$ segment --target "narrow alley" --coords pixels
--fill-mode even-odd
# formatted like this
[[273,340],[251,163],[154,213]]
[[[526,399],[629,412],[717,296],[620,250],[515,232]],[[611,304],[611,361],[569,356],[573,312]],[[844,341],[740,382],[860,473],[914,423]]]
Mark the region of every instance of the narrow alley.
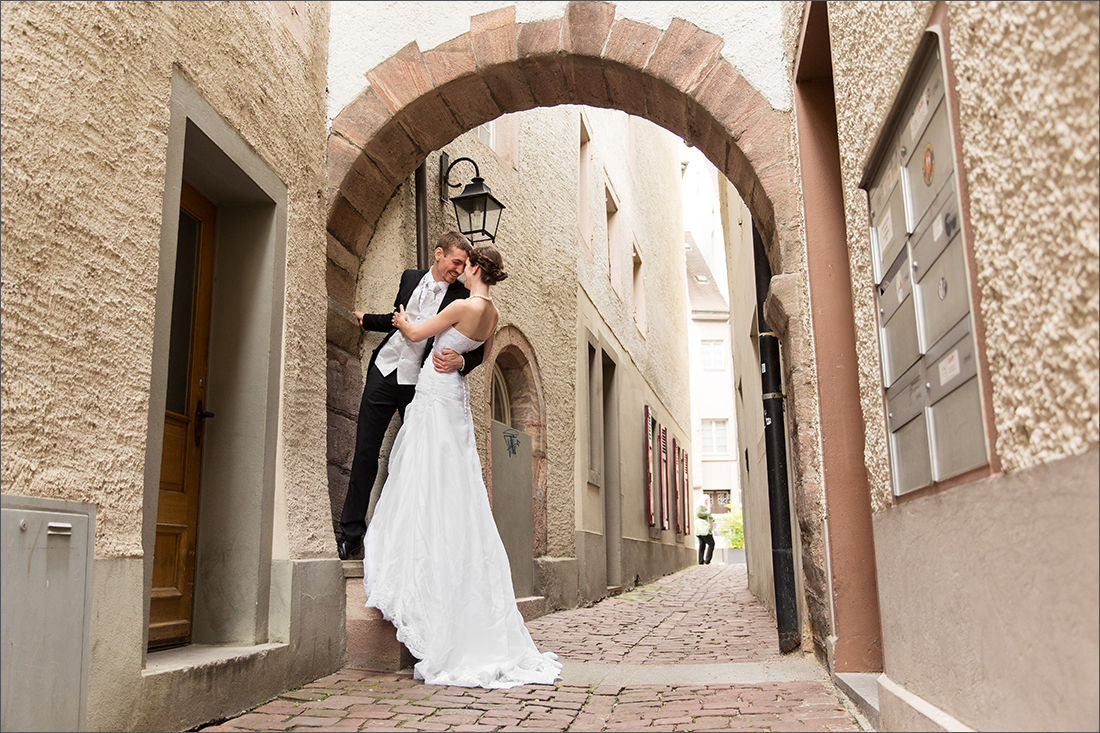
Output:
[[539,650],[556,652],[564,663],[563,678],[554,686],[522,686],[507,691],[427,686],[412,678],[411,670],[398,674],[346,668],[204,731],[308,730],[327,731],[504,731],[508,730],[663,731],[744,730],[805,731],[855,731],[872,729],[848,698],[839,692],[815,657],[798,652],[783,657],[777,652],[775,624],[769,613],[748,591],[745,564],[694,566],[595,605],[551,614],[527,624]]

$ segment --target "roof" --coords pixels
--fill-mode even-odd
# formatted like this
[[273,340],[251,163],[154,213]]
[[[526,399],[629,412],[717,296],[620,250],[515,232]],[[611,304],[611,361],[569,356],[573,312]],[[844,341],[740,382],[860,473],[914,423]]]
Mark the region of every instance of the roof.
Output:
[[684,232],[685,252],[688,299],[692,312],[707,312],[729,314],[729,307],[725,298],[716,284],[712,273],[703,255],[690,232]]

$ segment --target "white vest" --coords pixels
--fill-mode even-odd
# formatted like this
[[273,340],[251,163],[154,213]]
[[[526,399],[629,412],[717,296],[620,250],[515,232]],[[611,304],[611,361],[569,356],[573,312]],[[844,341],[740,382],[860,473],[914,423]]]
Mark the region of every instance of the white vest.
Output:
[[[396,369],[398,384],[413,385],[417,383],[427,339],[416,343],[411,342],[398,330],[379,352],[375,364],[382,375],[387,376]],[[435,294],[428,285],[435,282],[429,269],[414,290],[405,308],[406,318],[412,324],[419,324],[429,319],[438,313],[440,305],[447,291],[448,285],[444,280],[437,284],[443,287]]]

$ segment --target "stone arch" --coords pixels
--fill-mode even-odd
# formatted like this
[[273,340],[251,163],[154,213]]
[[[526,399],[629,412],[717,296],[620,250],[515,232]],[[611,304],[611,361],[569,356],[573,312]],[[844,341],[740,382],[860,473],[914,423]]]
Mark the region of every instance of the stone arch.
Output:
[[[616,16],[613,2],[569,2],[561,19],[516,23],[514,5],[471,17],[471,30],[422,53],[414,41],[365,74],[371,85],[337,115],[329,138],[328,162],[330,258],[337,262],[361,261],[381,213],[397,189],[426,156],[476,126],[505,114],[539,107],[572,104],[618,109],[652,121],[691,142],[733,183],[748,206],[765,243],[773,274],[787,273],[798,259],[800,217],[788,112],[776,110],[720,53],[724,40],[682,19],[673,19],[666,30]],[[329,340],[340,344],[347,336],[351,287],[336,288],[329,277]]]
[[[548,465],[546,443],[546,413],[541,376],[532,346],[522,331],[514,326],[508,325],[498,330],[494,338],[493,351],[486,361],[483,377],[487,395],[494,365],[500,368],[507,386],[510,400],[512,424],[532,437],[532,508],[534,524],[533,555],[537,558],[547,553],[547,509],[546,502]],[[492,483],[490,431],[486,430],[484,437],[487,466],[485,483],[492,497]],[[484,424],[488,426],[492,409],[487,399],[484,408]]]
[[[328,141],[328,342],[354,355],[360,332],[351,310],[357,272],[378,221],[392,196],[427,156],[478,125],[508,113],[565,103],[617,109],[660,125],[697,147],[738,190],[764,243],[773,278],[766,309],[773,325],[780,332],[790,400],[791,442],[801,494],[813,505],[819,471],[813,353],[803,319],[802,216],[790,111],[778,110],[719,53],[726,40],[677,17],[664,29],[617,16],[614,3],[597,0],[572,1],[560,17],[517,24],[515,5],[472,16],[469,31],[422,52],[414,41],[366,73],[370,85],[335,117]],[[342,398],[332,393],[340,381],[330,357],[330,411]],[[360,377],[354,357],[346,370],[352,381]],[[337,479],[330,493],[343,493]]]

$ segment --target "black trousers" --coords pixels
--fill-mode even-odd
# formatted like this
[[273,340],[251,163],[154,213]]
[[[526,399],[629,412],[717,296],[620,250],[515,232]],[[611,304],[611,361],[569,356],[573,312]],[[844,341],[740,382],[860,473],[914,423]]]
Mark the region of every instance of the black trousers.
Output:
[[415,393],[415,385],[398,385],[395,371],[384,377],[373,364],[369,368],[359,411],[355,447],[352,461],[351,474],[340,522],[344,537],[350,539],[362,537],[366,530],[366,515],[377,474],[381,447],[387,429],[396,410],[404,420],[405,409],[412,400]]
[[715,546],[715,541],[713,535],[697,535],[699,541],[698,554],[698,564],[710,564],[713,554]]

